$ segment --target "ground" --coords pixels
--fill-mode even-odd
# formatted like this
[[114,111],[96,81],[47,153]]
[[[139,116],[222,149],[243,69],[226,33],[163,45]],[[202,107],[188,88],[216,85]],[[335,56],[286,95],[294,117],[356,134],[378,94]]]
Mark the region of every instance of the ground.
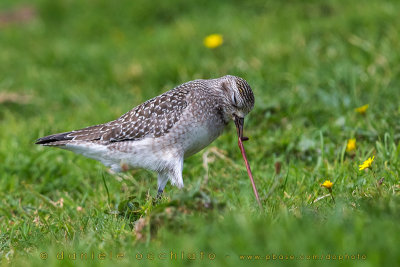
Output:
[[[399,234],[400,207],[399,158],[400,120],[399,15],[400,1],[203,1],[93,1],[21,1],[7,0],[0,3],[0,258],[1,265],[33,266],[46,264],[50,266],[92,265],[111,266],[154,265],[173,266],[287,264],[298,266],[344,265],[349,266],[393,266],[400,261]],[[118,176],[110,173],[100,163],[66,151],[34,145],[36,139],[45,135],[76,129],[112,120],[144,101],[189,80],[219,77],[228,74],[241,76],[249,82],[255,94],[255,107],[245,120],[246,149],[263,205],[262,211],[257,206],[237,143],[233,122],[223,135],[206,149],[185,161],[183,173],[185,187],[182,191],[167,184],[163,200],[155,200],[157,189],[156,174],[143,170],[130,171]],[[370,157],[370,166],[359,167]],[[214,33],[209,42],[203,40]]]

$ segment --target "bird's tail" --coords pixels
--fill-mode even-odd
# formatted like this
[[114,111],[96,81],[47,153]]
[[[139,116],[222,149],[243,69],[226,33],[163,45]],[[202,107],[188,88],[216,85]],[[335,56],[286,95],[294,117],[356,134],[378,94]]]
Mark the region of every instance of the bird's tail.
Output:
[[85,128],[68,132],[55,134],[43,137],[36,140],[36,144],[48,146],[62,146],[68,144],[74,140],[79,141],[89,141],[100,140],[101,136],[106,132],[102,129],[104,128],[104,124],[97,125],[91,126]]
[[48,146],[60,146],[64,145],[74,138],[74,136],[69,135],[73,132],[65,132],[67,133],[63,133],[55,134],[43,137],[36,140],[35,144],[38,144]]

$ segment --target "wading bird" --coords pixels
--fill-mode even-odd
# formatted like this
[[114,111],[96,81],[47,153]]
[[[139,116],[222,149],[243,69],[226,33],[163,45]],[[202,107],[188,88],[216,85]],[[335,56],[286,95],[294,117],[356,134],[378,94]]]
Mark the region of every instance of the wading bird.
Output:
[[[215,79],[190,81],[145,102],[139,105],[115,120],[106,123],[68,132],[50,135],[37,140],[36,144],[63,148],[99,161],[117,172],[132,168],[142,168],[158,172],[158,194],[162,193],[167,182],[180,188],[184,186],[182,172],[184,158],[188,157],[200,151],[216,139],[223,131],[230,121],[234,120],[239,138],[239,147],[242,140],[247,140],[243,135],[244,118],[254,107],[254,95],[249,85],[243,78],[229,75]],[[253,182],[253,189],[258,200],[258,196]],[[241,153],[245,156],[243,149]]]

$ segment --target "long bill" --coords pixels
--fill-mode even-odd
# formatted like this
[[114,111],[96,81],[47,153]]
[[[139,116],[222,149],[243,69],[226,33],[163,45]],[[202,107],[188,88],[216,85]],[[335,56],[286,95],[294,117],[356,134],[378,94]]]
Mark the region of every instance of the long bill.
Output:
[[244,160],[249,178],[252,184],[253,191],[254,193],[259,206],[262,210],[262,205],[259,196],[252,174],[250,166],[248,161],[247,158],[243,144],[243,141],[247,141],[248,139],[249,138],[243,136],[243,132],[244,118],[242,118],[235,116],[234,121],[237,129],[238,139],[238,144],[241,151],[242,156]]

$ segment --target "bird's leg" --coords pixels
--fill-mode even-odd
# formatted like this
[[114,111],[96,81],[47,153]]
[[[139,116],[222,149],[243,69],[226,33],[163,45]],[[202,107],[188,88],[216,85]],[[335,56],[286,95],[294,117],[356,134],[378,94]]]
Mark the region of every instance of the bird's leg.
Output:
[[163,171],[158,173],[158,186],[157,199],[160,199],[162,195],[167,182],[168,182],[169,177],[167,172]]
[[163,193],[165,187],[169,179],[171,183],[179,188],[183,187],[182,171],[183,165],[183,156],[178,155],[180,156],[177,156],[175,161],[173,161],[171,165],[170,163],[171,168],[165,169],[159,172],[158,173],[158,188],[157,199],[160,199]]

